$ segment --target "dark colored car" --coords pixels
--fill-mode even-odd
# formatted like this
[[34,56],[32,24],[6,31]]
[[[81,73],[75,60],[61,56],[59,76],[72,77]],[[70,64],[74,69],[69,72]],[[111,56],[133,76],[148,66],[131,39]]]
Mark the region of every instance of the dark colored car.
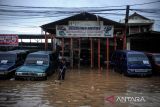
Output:
[[23,65],[25,59],[28,53],[28,51],[22,50],[13,50],[15,51],[1,52],[0,53],[0,77],[3,78],[8,78],[12,77],[15,73],[15,70],[21,66],[22,65]]
[[152,73],[152,68],[147,57],[143,52],[132,51],[122,50],[118,50],[120,51],[115,51],[112,56],[111,61],[111,65],[115,70],[120,72],[123,73],[128,76],[139,75],[143,76],[147,75],[151,75]]
[[25,61],[24,65],[17,69],[15,75],[15,79],[22,79],[37,80],[37,79],[39,80],[43,79],[44,80],[48,79],[46,78],[53,73],[57,67],[54,65],[56,65],[55,63],[56,59],[53,52],[51,51],[37,51],[39,52],[30,53],[27,57]]
[[153,73],[157,74],[158,72],[160,75],[160,53],[149,53],[145,54],[147,55],[149,59],[152,66],[152,69]]

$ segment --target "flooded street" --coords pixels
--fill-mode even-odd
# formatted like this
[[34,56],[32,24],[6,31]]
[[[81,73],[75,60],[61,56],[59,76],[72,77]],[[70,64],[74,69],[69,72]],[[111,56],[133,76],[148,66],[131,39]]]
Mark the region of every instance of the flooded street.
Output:
[[[60,83],[56,81],[57,77],[57,73],[53,74],[47,81],[17,81],[13,79],[9,80],[0,80],[0,107],[159,107],[160,101],[160,76],[145,77],[139,78],[141,77],[126,77],[118,73],[111,70],[108,73],[105,69],[100,71],[100,70],[83,69],[81,70],[75,69],[73,70],[68,70],[66,73],[66,79]],[[145,101],[137,103],[135,102],[129,102],[123,103],[116,100],[113,104],[113,102],[106,102],[108,96],[123,96],[128,94],[136,96],[137,95],[141,97],[143,96]]]

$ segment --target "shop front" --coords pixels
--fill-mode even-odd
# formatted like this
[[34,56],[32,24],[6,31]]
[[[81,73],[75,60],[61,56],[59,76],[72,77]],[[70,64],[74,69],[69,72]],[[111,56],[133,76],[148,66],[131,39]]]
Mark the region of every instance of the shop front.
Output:
[[[57,43],[52,43],[58,45],[55,47],[60,47],[53,50],[55,50],[59,52],[61,56],[69,60],[70,65],[72,68],[75,67],[86,66],[91,68],[96,67],[100,68],[104,66],[109,63],[110,54],[115,50],[118,48],[121,49],[123,48],[124,38],[125,37],[124,32],[124,25],[117,22],[112,21],[93,14],[87,13],[82,13],[75,15],[58,21],[47,24],[41,26],[42,30],[45,31],[45,47],[46,51],[48,49],[47,45],[48,37],[51,37],[52,41],[56,42]],[[117,46],[120,45],[122,46]]]

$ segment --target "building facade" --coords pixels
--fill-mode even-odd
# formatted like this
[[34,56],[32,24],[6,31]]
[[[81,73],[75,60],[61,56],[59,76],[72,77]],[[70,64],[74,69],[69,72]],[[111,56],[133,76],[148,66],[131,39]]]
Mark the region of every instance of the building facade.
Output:
[[83,65],[84,66],[86,65],[91,67],[97,67],[99,68],[109,62],[110,55],[114,50],[119,49],[123,49],[125,34],[125,25],[105,18],[92,14],[86,12],[82,12],[84,13],[77,14],[73,16],[60,20],[46,24],[41,26],[42,29],[45,33],[45,40],[46,44],[45,46],[46,50],[48,49],[47,44],[48,35],[54,39],[58,39],[60,41],[60,45],[58,49],[57,49],[62,57],[69,57],[70,61],[70,65],[71,67]]
[[[153,27],[154,21],[143,16],[135,12],[136,13],[134,13],[128,17],[128,26],[129,34],[132,34],[146,32],[154,30],[153,29]],[[124,23],[125,23],[125,20],[122,20],[119,22]]]
[[[128,17],[128,35],[130,35],[140,33],[151,31],[153,31],[153,29],[154,21],[143,16],[135,12],[136,13],[134,13]],[[131,49],[131,45],[129,37],[127,40],[127,50],[130,50]],[[125,23],[125,20],[122,20],[119,22],[124,23]]]

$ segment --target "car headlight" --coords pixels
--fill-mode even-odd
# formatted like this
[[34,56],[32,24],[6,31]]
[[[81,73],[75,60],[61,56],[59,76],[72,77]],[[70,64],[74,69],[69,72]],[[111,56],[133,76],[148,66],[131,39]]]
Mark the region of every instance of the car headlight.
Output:
[[46,76],[46,73],[37,73],[37,76]]
[[16,75],[22,75],[22,72],[16,72]]

